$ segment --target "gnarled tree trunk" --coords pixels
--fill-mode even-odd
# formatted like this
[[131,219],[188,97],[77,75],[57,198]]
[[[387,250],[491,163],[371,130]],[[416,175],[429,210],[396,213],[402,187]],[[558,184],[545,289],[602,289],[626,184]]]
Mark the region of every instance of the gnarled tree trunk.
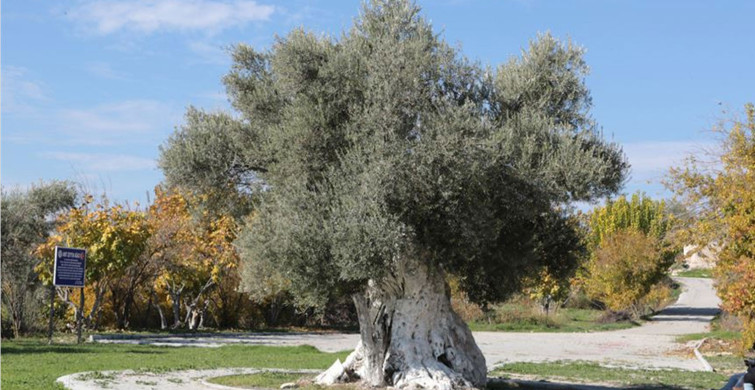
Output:
[[417,261],[408,260],[402,262],[391,279],[380,284],[370,281],[365,293],[354,296],[359,319],[361,340],[356,349],[346,360],[341,369],[336,365],[318,377],[317,382],[325,384],[360,380],[371,386],[391,386],[399,388],[454,389],[485,386],[486,380],[486,366],[484,357],[477,346],[467,325],[451,308],[449,290],[442,271],[430,268]]

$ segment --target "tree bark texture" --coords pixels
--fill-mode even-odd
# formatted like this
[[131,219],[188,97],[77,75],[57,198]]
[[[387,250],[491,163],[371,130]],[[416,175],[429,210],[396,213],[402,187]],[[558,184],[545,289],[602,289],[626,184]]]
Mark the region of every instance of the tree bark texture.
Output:
[[181,307],[181,295],[184,289],[183,285],[179,288],[174,285],[170,285],[167,292],[171,299],[171,305],[173,313],[173,322],[172,329],[178,329],[181,325],[180,311]]
[[205,310],[200,305],[200,300],[206,291],[215,286],[215,283],[209,278],[207,281],[196,295],[189,302],[185,304],[187,312],[185,322],[189,330],[196,330],[203,321]]
[[168,328],[167,324],[167,320],[165,315],[160,305],[160,302],[154,290],[151,292],[151,296],[150,300],[151,304],[155,307],[158,312],[160,318],[161,326],[161,330],[165,330]]
[[398,388],[417,388],[445,390],[476,387],[484,387],[487,371],[484,357],[477,346],[467,325],[451,308],[449,289],[442,271],[431,268],[417,261],[406,260],[401,262],[389,280],[380,284],[370,281],[365,293],[354,296],[360,326],[361,340],[356,349],[344,362],[342,372],[328,379],[325,373],[316,380],[324,385],[336,382],[361,381],[370,386],[392,386]]

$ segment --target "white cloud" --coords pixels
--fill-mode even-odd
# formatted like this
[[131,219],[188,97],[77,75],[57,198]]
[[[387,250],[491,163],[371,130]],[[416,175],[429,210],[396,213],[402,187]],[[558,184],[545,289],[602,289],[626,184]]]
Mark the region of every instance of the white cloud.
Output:
[[156,163],[154,159],[122,154],[86,153],[54,152],[41,153],[41,157],[48,159],[67,162],[71,164],[75,167],[84,169],[85,171],[102,172],[129,171],[150,170],[155,169]]
[[87,65],[86,68],[90,73],[101,78],[107,79],[118,80],[123,80],[127,79],[125,74],[114,69],[109,63],[103,62],[95,62]]
[[30,79],[27,68],[12,66],[3,66],[2,71],[2,110],[5,113],[28,113],[33,111],[35,104],[48,99],[41,82]]
[[206,92],[195,95],[197,97],[217,102],[222,102],[224,103],[228,101],[228,96],[225,92],[221,91],[209,91],[207,92]]
[[60,111],[58,115],[58,124],[63,132],[74,140],[81,143],[98,144],[105,144],[115,142],[131,142],[136,141],[141,137],[147,137],[152,138],[157,135],[161,137],[172,129],[180,117],[172,107],[165,103],[149,100],[131,100],[112,104],[106,104],[84,109],[65,109]]
[[225,48],[218,44],[215,44],[204,41],[192,41],[188,43],[188,47],[193,53],[197,55],[199,62],[203,63],[223,66],[225,68],[229,67],[231,61],[229,52]]
[[248,0],[234,0],[226,2],[207,0],[145,0],[137,1],[111,0],[109,1],[85,1],[70,12],[70,17],[101,34],[109,34],[124,30],[143,33],[152,33],[158,31],[182,31],[203,30],[217,31],[246,24],[251,22],[268,20],[275,7]]
[[627,156],[632,167],[632,179],[635,181],[657,181],[663,177],[671,167],[678,166],[682,163],[685,158],[691,155],[702,157],[711,151],[714,146],[714,143],[703,141],[660,141],[658,142],[647,142],[627,143],[623,144],[623,149]]
[[[8,128],[3,135],[3,141],[18,145],[86,145],[91,146],[136,145],[149,146],[161,143],[182,120],[183,108],[168,103],[151,100],[127,100],[119,102],[104,104],[81,108],[66,108],[54,109],[49,107],[29,106],[29,111],[26,116],[33,115],[36,119],[21,127]],[[3,116],[6,112],[6,96],[3,90]]]

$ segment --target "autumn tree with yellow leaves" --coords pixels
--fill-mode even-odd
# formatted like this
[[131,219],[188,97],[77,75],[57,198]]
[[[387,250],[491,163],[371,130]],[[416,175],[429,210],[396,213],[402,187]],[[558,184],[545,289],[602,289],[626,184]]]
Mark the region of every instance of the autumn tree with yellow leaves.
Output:
[[[35,268],[41,279],[48,285],[52,283],[55,246],[63,246],[87,249],[86,286],[94,300],[87,307],[88,311],[83,314],[88,327],[97,327],[99,314],[109,285],[123,276],[128,267],[142,255],[150,235],[150,230],[144,213],[126,208],[120,204],[111,205],[105,200],[95,204],[93,196],[86,196],[82,205],[59,216],[55,233],[36,249],[35,254],[43,261]],[[60,287],[56,289],[59,297],[74,311],[74,317],[80,309],[72,298],[72,288]]]
[[587,215],[587,224],[586,244],[590,254],[577,281],[585,290],[590,298],[600,302],[608,309],[614,311],[626,311],[636,317],[641,316],[648,307],[653,307],[667,296],[669,292],[664,283],[668,277],[669,269],[679,248],[670,244],[667,235],[673,223],[672,217],[667,213],[664,201],[656,201],[641,194],[633,194],[629,200],[624,196],[607,202],[604,206],[595,209]]
[[[230,282],[237,283],[236,268],[238,264],[238,256],[232,243],[236,236],[236,221],[229,215],[217,215],[208,209],[199,207],[202,200],[201,196],[183,193],[176,189],[167,190],[157,187],[155,191],[156,198],[149,210],[149,222],[154,232],[149,241],[149,250],[152,260],[156,262],[157,273],[153,283],[157,297],[167,297],[170,302],[173,315],[173,329],[185,325],[190,329],[195,329],[202,325],[208,309],[213,300],[209,296],[214,288],[225,294],[230,294],[227,288],[217,288],[223,283]],[[224,300],[221,295],[214,305],[221,310]],[[161,311],[162,322],[165,327],[164,317]]]
[[239,309],[245,298],[238,291],[239,276],[237,270],[238,256],[232,244],[236,237],[237,224],[230,214],[216,211],[212,208],[202,207],[209,195],[184,194],[176,189],[167,190],[157,187],[155,201],[147,211],[132,210],[118,204],[111,205],[105,200],[96,203],[92,196],[86,196],[81,206],[70,210],[59,217],[53,234],[35,249],[34,255],[42,261],[34,269],[48,286],[52,281],[54,249],[57,245],[87,249],[86,288],[86,303],[83,309],[73,299],[73,288],[56,287],[58,298],[68,306],[74,319],[83,310],[87,327],[96,327],[103,323],[123,329],[129,327],[134,308],[141,308],[143,314],[151,306],[157,308],[163,328],[168,327],[161,303],[169,303],[173,313],[173,328],[185,325],[191,329],[201,326],[211,306],[216,325],[231,326],[239,321]]
[[701,248],[713,243],[720,249],[715,269],[716,287],[723,303],[723,309],[738,316],[744,322],[742,350],[752,349],[755,341],[755,105],[746,104],[744,119],[732,119],[723,122],[713,130],[721,137],[718,149],[703,158],[690,156],[683,165],[670,171],[668,187],[673,190],[687,208],[694,212],[694,218],[682,235],[682,239]]

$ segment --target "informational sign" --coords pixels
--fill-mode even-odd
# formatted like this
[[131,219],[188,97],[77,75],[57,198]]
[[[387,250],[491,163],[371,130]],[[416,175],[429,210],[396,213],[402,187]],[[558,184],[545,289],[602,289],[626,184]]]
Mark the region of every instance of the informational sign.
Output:
[[55,247],[54,277],[54,285],[64,287],[84,287],[85,281],[86,255],[86,250],[77,248]]

